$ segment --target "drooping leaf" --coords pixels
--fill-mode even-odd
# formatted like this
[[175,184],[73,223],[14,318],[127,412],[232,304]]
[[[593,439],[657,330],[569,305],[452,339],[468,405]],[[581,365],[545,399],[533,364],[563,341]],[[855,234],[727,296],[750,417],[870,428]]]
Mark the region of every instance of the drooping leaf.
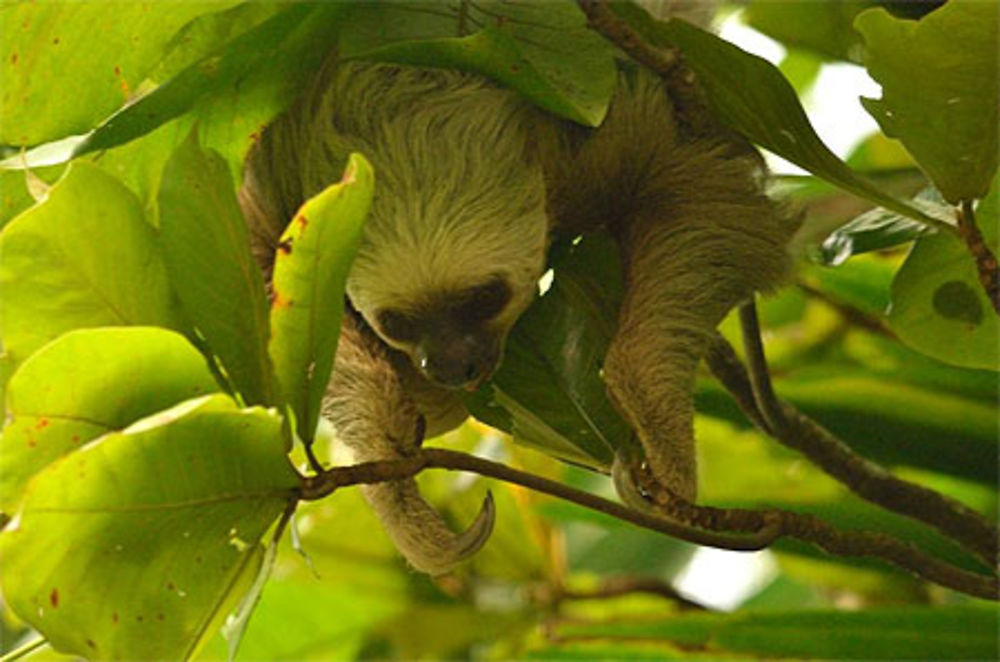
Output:
[[[153,91],[106,120],[73,151],[77,155],[122,144],[150,132],[166,122],[190,110],[207,97],[227,98],[233,90],[245,92],[247,86],[254,88],[263,81],[268,88],[287,101],[293,97],[290,92],[298,90],[304,74],[311,73],[327,53],[315,45],[326,41],[336,26],[336,19],[349,6],[345,3],[324,4],[296,3],[258,25],[180,71]],[[267,105],[263,110],[272,114],[280,110]],[[266,116],[253,126],[253,131],[266,120]],[[233,104],[229,102],[228,109],[232,121]],[[247,131],[244,137],[248,146],[251,132]],[[281,74],[277,77],[270,74],[275,71]],[[257,110],[251,104],[247,110]]]
[[374,188],[374,174],[370,165],[360,154],[352,153],[342,179],[304,203],[281,237],[275,263],[272,282],[273,296],[270,315],[271,333],[269,351],[283,396],[295,414],[298,432],[305,441],[311,442],[317,423],[321,404],[332,368],[344,306],[344,294],[347,275],[362,235],[362,228],[370,207]]
[[686,648],[708,648],[717,653],[754,654],[774,658],[897,660],[902,659],[960,659],[975,660],[996,659],[998,652],[997,637],[998,613],[992,606],[940,605],[932,608],[925,606],[873,608],[850,612],[833,610],[764,612],[756,613],[672,615],[668,618],[580,624],[566,623],[557,628],[557,637],[584,637],[594,640],[609,638],[623,645],[633,642],[672,642]]
[[17,518],[0,537],[3,560],[0,577],[8,606],[47,637],[57,650],[98,659],[178,659],[190,656],[218,622],[220,612],[234,602],[233,588],[246,586],[246,568],[258,558],[259,540],[292,498],[299,479],[285,457],[280,418],[261,409],[240,410],[227,396],[215,395],[189,401],[105,437],[47,467],[31,481]]
[[631,431],[607,399],[599,370],[614,332],[622,288],[617,249],[608,237],[588,237],[553,261],[554,277],[551,289],[535,302],[516,324],[507,341],[503,364],[489,385],[466,400],[474,415],[484,421],[510,431],[518,442],[539,447],[564,459],[599,467],[610,467],[616,449],[629,442]]
[[144,219],[142,208],[133,194],[115,179],[92,164],[76,162],[51,190],[46,200],[21,214],[0,232],[0,297],[5,301],[0,326],[6,349],[15,363],[20,363],[34,350],[64,332],[83,327],[134,325],[152,325],[180,329],[184,328],[173,300],[155,231]]
[[0,442],[0,508],[10,514],[26,482],[45,466],[103,434],[123,428],[135,421],[187,399],[215,391],[218,387],[202,356],[181,336],[168,330],[150,327],[111,327],[72,331],[47,344],[21,365],[8,384],[8,417]]
[[[951,234],[939,233],[918,239],[892,283],[892,305],[889,316],[890,325],[903,341],[913,348],[942,361],[963,367],[1000,370],[1000,345],[997,340],[1000,329],[1000,321],[981,284],[975,261],[963,241]],[[995,182],[988,196],[977,208],[976,219],[986,244],[996,256],[1000,251],[1000,215],[998,209],[1000,186]]]
[[342,35],[340,52],[344,57],[426,66],[453,68],[482,74],[520,93],[540,107],[559,116],[589,126],[597,126],[603,120],[613,94],[617,76],[613,49],[598,35],[586,27],[586,18],[573,1],[553,0],[542,3],[517,3],[489,0],[463,5],[416,3],[389,3],[369,6],[366,11],[358,11]]
[[995,54],[999,31],[995,3],[959,0],[948,3],[917,22],[893,18],[885,9],[871,9],[858,16],[855,25],[866,41],[868,71],[882,86],[882,99],[862,99],[862,103],[888,136],[900,139],[931,178],[947,200],[953,203],[984,197],[997,168],[1000,95],[1000,62]]
[[222,10],[236,2],[173,2],[167,11],[157,2],[120,3],[112,7],[103,3],[5,3],[0,9],[0,59],[5,69],[4,84],[0,93],[0,114],[4,119],[0,132],[0,144],[29,146],[87,132],[101,119],[131,99],[139,86],[160,60],[165,46],[178,29],[197,16]]
[[168,274],[188,317],[204,337],[213,353],[217,355],[236,389],[248,404],[276,404],[272,372],[267,352],[268,316],[263,277],[251,254],[249,234],[238,203],[228,166],[217,153],[201,149],[193,132],[177,149],[164,168],[158,195],[160,232]]
[[793,89],[774,65],[680,19],[658,24],[632,4],[611,5],[647,38],[658,44],[678,47],[706,93],[710,105],[723,121],[755,143],[845,190],[905,216],[933,225],[937,221],[917,208],[888,194],[870,181],[854,172],[825,145],[814,131]]

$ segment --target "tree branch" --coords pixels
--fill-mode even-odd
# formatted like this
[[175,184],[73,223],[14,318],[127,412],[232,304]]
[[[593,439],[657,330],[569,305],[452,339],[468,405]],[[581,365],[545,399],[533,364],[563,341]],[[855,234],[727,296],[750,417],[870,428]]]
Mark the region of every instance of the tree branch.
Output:
[[[716,357],[726,354],[726,350],[718,348],[709,353],[708,360],[711,368],[738,401],[747,399],[751,392],[760,414],[766,425],[762,428],[781,443],[802,453],[829,474],[866,500],[929,525],[961,543],[991,567],[995,567],[1000,539],[1000,531],[979,513],[948,497],[925,487],[897,478],[881,467],[854,452],[844,442],[790,405],[779,400],[773,390],[768,372],[754,304],[750,303],[741,307],[740,314],[750,374]],[[716,336],[715,343],[728,343],[720,336]]]
[[961,203],[957,216],[959,234],[967,246],[975,261],[980,282],[996,312],[1000,316],[1000,268],[996,257],[986,243],[976,223],[975,217],[971,202],[966,200]]
[[350,466],[331,468],[313,476],[304,477],[299,496],[304,500],[315,500],[325,497],[338,488],[352,485],[383,482],[411,477],[428,468],[467,471],[512,483],[565,500],[660,533],[696,544],[738,551],[753,551],[765,548],[774,540],[776,529],[768,522],[761,520],[759,527],[745,527],[737,534],[698,530],[660,516],[638,511],[623,505],[543,477],[528,473],[472,455],[440,448],[426,448],[409,458],[399,460],[368,462]]
[[638,593],[657,596],[673,601],[682,609],[689,610],[706,610],[705,606],[690,600],[681,595],[668,583],[658,579],[649,577],[639,577],[624,576],[606,578],[591,590],[583,590],[562,588],[558,590],[555,597],[556,601],[569,600],[597,600],[608,599]]
[[750,551],[766,547],[779,537],[785,536],[811,543],[830,553],[842,556],[868,556],[883,559],[930,581],[978,597],[996,600],[998,596],[998,582],[996,578],[960,569],[925,553],[912,545],[881,534],[853,531],[842,532],[814,516],[775,509],[762,510],[726,509],[693,505],[674,497],[658,486],[647,473],[637,472],[636,478],[672,520],[642,512],[542,477],[474,456],[445,449],[428,448],[407,459],[364,463],[345,467],[336,467],[303,479],[299,498],[312,501],[327,496],[339,487],[407,478],[429,468],[468,471],[512,483],[561,498],[651,530],[697,544],[726,549]]

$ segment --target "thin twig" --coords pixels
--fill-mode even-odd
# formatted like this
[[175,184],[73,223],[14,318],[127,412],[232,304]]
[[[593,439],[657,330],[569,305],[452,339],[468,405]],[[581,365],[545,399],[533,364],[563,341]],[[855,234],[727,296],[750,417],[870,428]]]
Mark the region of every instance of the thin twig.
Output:
[[[962,544],[993,568],[997,560],[1000,531],[979,513],[953,499],[925,487],[897,478],[878,465],[857,454],[844,442],[790,405],[779,400],[773,390],[768,372],[754,304],[750,303],[741,308],[740,315],[750,374],[733,371],[732,367],[716,363],[712,370],[727,372],[724,385],[740,397],[745,398],[747,390],[753,393],[762,417],[767,423],[765,430],[781,443],[804,454],[827,473],[846,485],[852,492],[873,503],[930,525]],[[719,336],[715,342],[726,342]]]
[[739,534],[710,531],[700,531],[663,517],[635,510],[623,505],[543,477],[528,473],[475,456],[444,449],[427,448],[410,458],[398,460],[370,462],[349,466],[333,468],[303,479],[300,495],[303,500],[316,500],[326,496],[338,488],[351,485],[382,482],[410,477],[427,468],[467,471],[498,479],[563,499],[636,525],[696,544],[739,551],[753,551],[765,548],[773,541],[775,531],[769,522],[761,521],[759,527],[742,529]]
[[996,312],[1000,316],[1000,269],[997,258],[986,243],[977,225],[971,201],[963,200],[957,213],[959,234],[966,244],[976,263],[979,280]]
[[639,593],[657,596],[673,601],[682,609],[695,610],[706,610],[704,606],[686,598],[680,594],[668,583],[658,579],[649,577],[611,577],[604,580],[597,586],[589,590],[561,589],[557,595],[558,600],[601,600]]

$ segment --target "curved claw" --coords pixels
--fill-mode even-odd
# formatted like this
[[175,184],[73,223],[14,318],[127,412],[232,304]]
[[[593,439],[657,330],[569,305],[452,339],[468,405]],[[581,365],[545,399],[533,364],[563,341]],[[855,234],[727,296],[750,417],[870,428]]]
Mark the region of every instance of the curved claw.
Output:
[[487,494],[480,511],[473,523],[462,533],[456,534],[448,527],[441,516],[420,494],[415,481],[409,479],[363,487],[363,492],[399,551],[415,569],[433,576],[449,572],[459,563],[481,549],[491,534],[495,520],[495,505],[491,494]]

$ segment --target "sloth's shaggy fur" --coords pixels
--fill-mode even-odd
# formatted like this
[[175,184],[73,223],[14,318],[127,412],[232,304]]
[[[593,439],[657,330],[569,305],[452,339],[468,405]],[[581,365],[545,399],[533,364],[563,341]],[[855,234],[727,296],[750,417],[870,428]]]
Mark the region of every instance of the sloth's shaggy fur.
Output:
[[[363,319],[347,319],[324,412],[357,460],[385,459],[413,452],[420,413],[435,432],[456,424],[465,414],[451,393],[427,382],[392,348],[408,349],[378,332],[377,312],[386,306],[416,311],[426,302],[444,297],[500,273],[514,295],[492,324],[503,336],[534,297],[552,231],[582,233],[606,226],[620,240],[626,289],[617,332],[602,369],[610,397],[639,437],[654,476],[665,486],[688,500],[697,496],[692,394],[694,371],[717,324],[735,304],[780,282],[789,265],[785,247],[794,226],[763,193],[759,161],[722,139],[695,138],[682,134],[662,81],[644,69],[623,68],[609,114],[599,129],[587,129],[547,116],[516,95],[473,74],[368,63],[332,65],[311,92],[267,130],[248,161],[242,200],[262,264],[269,265],[280,233],[300,203],[339,178],[349,151],[361,151],[373,162],[377,190],[361,250],[348,280],[348,297]],[[466,534],[453,535],[409,481],[365,488],[366,493],[402,552],[416,568],[433,574],[445,571],[484,542],[490,523],[484,516]]]

